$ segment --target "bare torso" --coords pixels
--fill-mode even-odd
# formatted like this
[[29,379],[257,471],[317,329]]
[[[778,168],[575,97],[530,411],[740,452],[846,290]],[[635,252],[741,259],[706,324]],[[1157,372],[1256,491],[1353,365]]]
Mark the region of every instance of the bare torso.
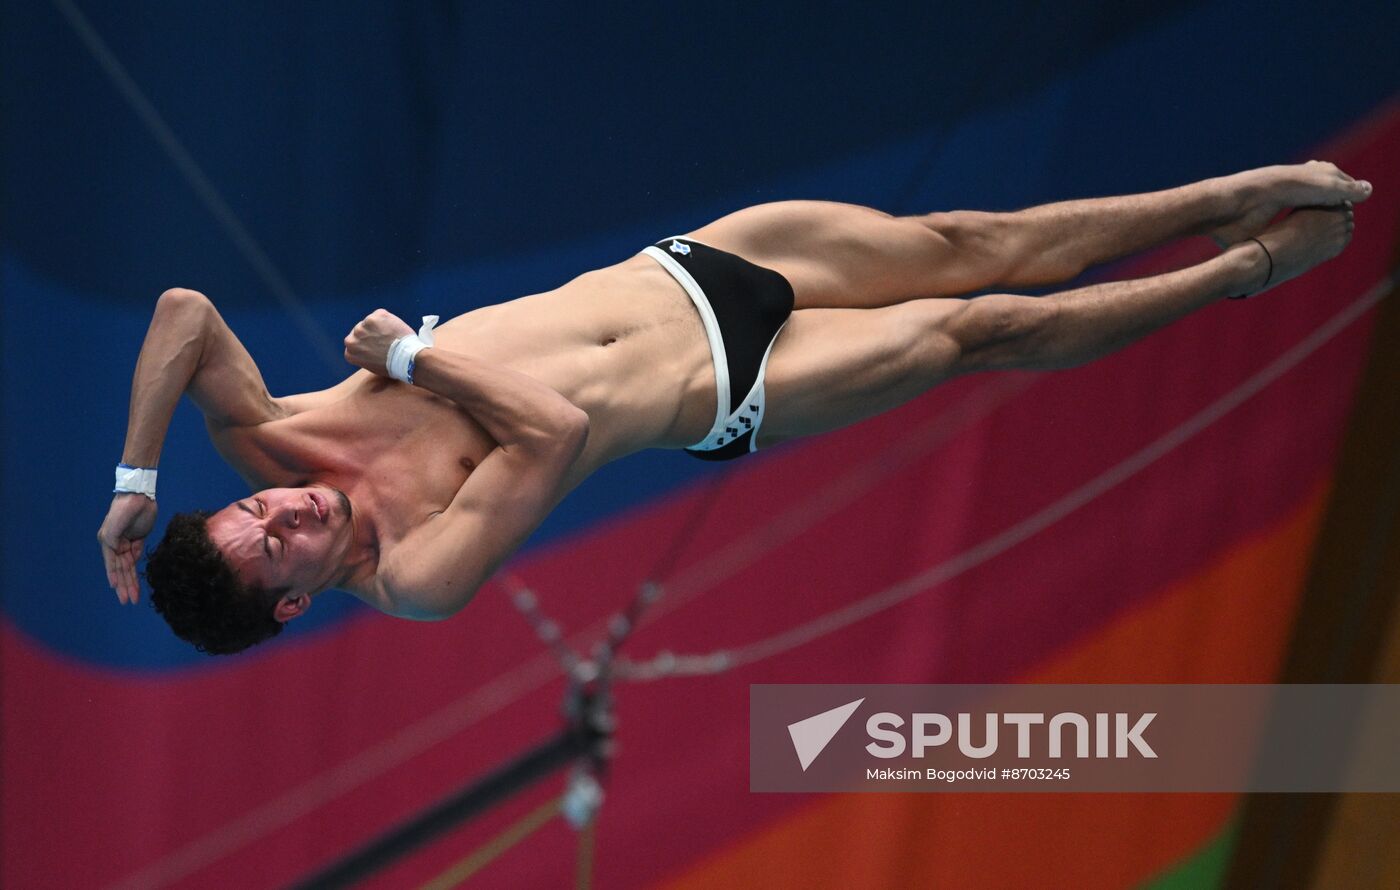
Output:
[[[699,315],[680,285],[654,260],[640,254],[614,266],[583,274],[558,289],[461,314],[435,328],[436,346],[509,367],[549,385],[590,415],[588,444],[565,482],[568,491],[605,463],[647,447],[679,448],[703,438],[714,416],[716,396],[712,360]],[[331,388],[278,399],[287,416],[255,427],[214,434],[217,448],[254,488],[300,485],[312,480],[334,485],[374,510],[381,545],[390,546],[449,503],[475,466],[497,446],[485,430],[455,403],[427,391],[360,371]]]

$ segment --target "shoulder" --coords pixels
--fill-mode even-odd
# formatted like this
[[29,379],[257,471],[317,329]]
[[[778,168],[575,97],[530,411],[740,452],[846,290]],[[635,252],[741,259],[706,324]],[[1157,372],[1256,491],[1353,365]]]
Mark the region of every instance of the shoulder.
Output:
[[419,621],[437,621],[449,618],[456,614],[470,598],[470,594],[464,597],[456,585],[436,583],[434,578],[415,567],[413,560],[394,558],[404,556],[403,547],[389,549],[381,554],[379,564],[372,578],[353,593],[364,602],[391,616]]
[[510,550],[492,540],[490,530],[458,511],[449,510],[418,522],[396,541],[382,541],[373,576],[360,596],[388,614],[420,621],[435,621],[451,617],[467,606]]
[[393,617],[419,621],[437,621],[451,617],[456,611],[445,611],[431,607],[418,593],[397,583],[391,573],[380,570],[362,584],[346,585],[341,589],[380,612]]

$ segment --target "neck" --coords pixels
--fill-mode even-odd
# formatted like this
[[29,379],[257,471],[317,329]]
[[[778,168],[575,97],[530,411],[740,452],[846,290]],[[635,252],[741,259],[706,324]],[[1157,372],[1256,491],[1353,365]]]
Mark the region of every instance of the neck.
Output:
[[380,552],[379,532],[374,519],[376,511],[368,490],[355,485],[358,480],[335,478],[318,478],[307,481],[307,485],[324,486],[344,493],[350,504],[349,539],[337,570],[328,583],[327,588],[339,588],[358,595],[369,589],[377,571]]

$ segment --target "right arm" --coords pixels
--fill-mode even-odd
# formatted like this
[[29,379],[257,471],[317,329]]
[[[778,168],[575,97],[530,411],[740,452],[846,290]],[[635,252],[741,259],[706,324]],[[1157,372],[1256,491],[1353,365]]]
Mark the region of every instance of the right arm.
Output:
[[279,409],[269,393],[255,363],[208,298],[197,291],[177,288],[165,291],[159,298],[134,371],[123,462],[135,466],[156,467],[169,424],[181,395],[187,392],[214,429],[255,425],[279,416]]
[[[159,298],[139,355],[132,383],[128,425],[121,462],[134,466],[156,468],[172,415],[181,395],[188,392],[214,429],[253,425],[279,416],[280,409],[269,394],[253,360],[208,299],[199,292],[178,288],[165,291]],[[156,517],[156,503],[140,494],[116,494],[98,534],[109,582],[123,603],[138,602],[139,586],[135,567]]]

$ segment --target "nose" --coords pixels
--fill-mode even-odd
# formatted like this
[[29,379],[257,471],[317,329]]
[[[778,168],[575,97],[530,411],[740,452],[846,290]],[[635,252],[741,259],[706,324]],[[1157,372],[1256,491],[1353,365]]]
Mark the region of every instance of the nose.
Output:
[[300,523],[299,518],[299,510],[290,504],[288,504],[281,510],[276,513],[274,517],[276,521],[288,528],[294,529],[298,527]]

